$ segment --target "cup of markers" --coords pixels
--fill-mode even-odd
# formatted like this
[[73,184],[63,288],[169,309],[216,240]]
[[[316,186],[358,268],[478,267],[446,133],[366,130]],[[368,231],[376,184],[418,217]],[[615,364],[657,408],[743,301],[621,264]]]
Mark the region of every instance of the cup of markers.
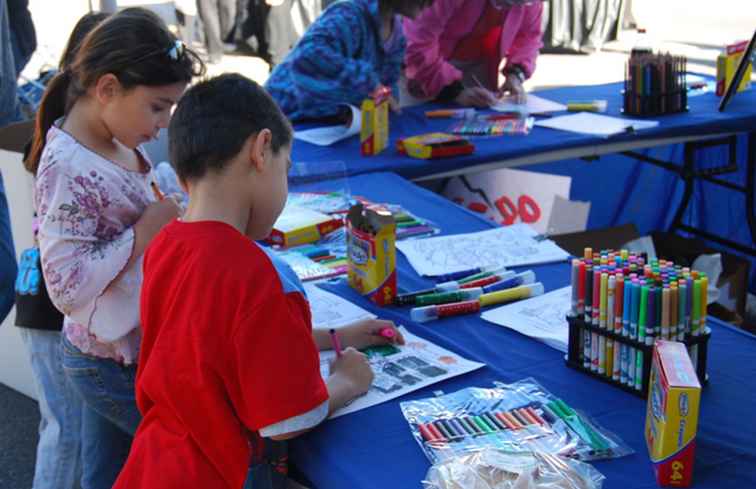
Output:
[[427,322],[442,318],[478,312],[484,307],[506,303],[539,295],[544,293],[543,285],[535,280],[535,274],[531,271],[517,273],[506,270],[502,267],[488,267],[440,277],[440,281],[432,288],[399,295],[394,300],[394,305],[407,306],[414,306],[410,312],[411,319],[416,322]]
[[586,247],[583,258],[573,260],[571,265],[572,303],[567,319],[569,324],[568,365],[646,398],[654,341],[659,339],[684,342],[702,386],[706,381],[707,348],[710,331],[706,326],[706,314],[708,279],[706,274],[663,260],[647,260],[645,256],[631,253],[626,250],[596,252]]

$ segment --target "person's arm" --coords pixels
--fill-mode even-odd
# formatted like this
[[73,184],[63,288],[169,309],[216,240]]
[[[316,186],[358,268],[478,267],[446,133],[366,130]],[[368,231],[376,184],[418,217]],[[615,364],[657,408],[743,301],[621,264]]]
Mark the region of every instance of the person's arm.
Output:
[[[405,58],[405,74],[411,87],[421,95],[425,97],[435,98],[447,87],[461,81],[463,74],[443,57],[440,50],[440,40],[444,33],[448,24],[452,21],[460,6],[464,7],[464,3],[457,0],[436,0],[431,6],[424,9],[414,20],[404,19],[404,31],[407,42]],[[452,100],[461,90],[449,96]]]
[[543,34],[541,26],[543,7],[543,3],[539,1],[532,4],[520,7],[525,10],[523,21],[517,34],[509,50],[507,57],[507,63],[504,69],[504,74],[518,66],[523,72],[525,79],[530,78],[535,71],[536,61],[540,49],[543,45],[542,38]]
[[[342,347],[353,347],[359,349],[372,346],[395,344],[404,344],[404,338],[393,322],[388,320],[372,319],[367,319],[354,322],[336,329]],[[321,351],[332,349],[332,342],[329,329],[318,328],[313,330],[313,338],[317,347]],[[389,337],[381,335],[381,332],[387,329],[394,334]]]
[[300,109],[305,113],[311,111],[315,117],[325,108],[335,108],[344,103],[358,104],[374,90],[381,82],[378,69],[371,60],[358,58],[361,40],[370,36],[364,15],[358,8],[347,2],[332,7],[328,14],[312,25],[291,54],[290,76]]

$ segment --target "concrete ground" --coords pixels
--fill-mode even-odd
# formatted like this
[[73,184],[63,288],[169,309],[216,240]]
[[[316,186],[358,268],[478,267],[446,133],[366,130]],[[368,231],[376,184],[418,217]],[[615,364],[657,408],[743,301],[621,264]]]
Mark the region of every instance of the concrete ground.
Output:
[[[639,26],[645,27],[657,48],[688,56],[691,71],[714,74],[714,61],[722,45],[731,41],[750,37],[756,27],[756,3],[752,0],[720,0],[716,2],[705,0],[633,0],[633,12]],[[36,427],[39,421],[36,402],[0,384],[0,489],[25,489],[31,487],[36,441]],[[539,58],[537,72],[527,83],[529,90],[557,86],[596,84],[621,80],[627,54],[633,44],[633,32],[624,32],[620,40],[605,45],[600,52],[583,55],[566,55],[544,54]],[[89,10],[89,1],[77,0],[54,2],[47,0],[31,0],[30,4],[39,37],[39,48],[24,74],[32,79],[42,66],[56,64],[71,29],[79,17]],[[259,58],[226,55],[220,64],[209,67],[209,73],[213,75],[225,72],[237,71],[261,83],[268,77],[268,66]],[[163,8],[167,2],[138,2],[120,1],[118,5],[150,3]]]

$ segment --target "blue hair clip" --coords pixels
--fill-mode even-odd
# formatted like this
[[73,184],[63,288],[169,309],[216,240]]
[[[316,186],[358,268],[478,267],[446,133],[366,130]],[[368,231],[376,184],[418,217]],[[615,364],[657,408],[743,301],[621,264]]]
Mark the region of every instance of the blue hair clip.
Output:
[[184,55],[185,49],[185,44],[180,40],[176,40],[172,46],[171,46],[167,52],[167,54],[173,61],[178,61],[180,57]]

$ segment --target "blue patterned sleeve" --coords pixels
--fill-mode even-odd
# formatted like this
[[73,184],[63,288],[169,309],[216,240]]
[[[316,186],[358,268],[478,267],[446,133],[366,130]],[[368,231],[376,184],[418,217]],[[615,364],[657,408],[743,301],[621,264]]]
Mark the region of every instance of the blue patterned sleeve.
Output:
[[403,36],[401,42],[397,45],[393,51],[386,53],[386,61],[384,64],[380,75],[381,83],[386,86],[391,87],[392,92],[397,99],[399,98],[399,92],[398,83],[401,75],[402,69],[406,46],[406,42]]
[[368,25],[369,21],[357,7],[345,2],[331,8],[332,12],[313,25],[292,53],[291,76],[300,107],[316,107],[326,105],[337,105],[345,103],[359,104],[381,81],[377,72],[374,60],[360,58],[363,43],[373,39],[372,27]]

